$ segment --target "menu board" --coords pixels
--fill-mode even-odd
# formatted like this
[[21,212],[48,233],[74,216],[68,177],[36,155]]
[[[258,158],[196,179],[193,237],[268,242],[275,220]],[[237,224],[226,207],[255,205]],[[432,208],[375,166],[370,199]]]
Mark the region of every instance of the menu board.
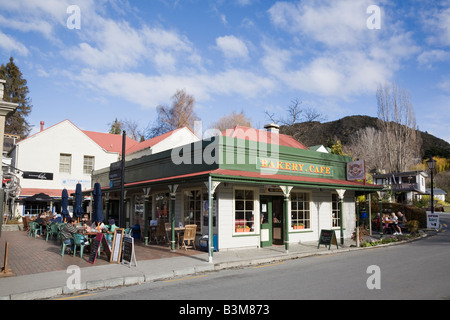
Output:
[[123,239],[122,258],[122,263],[124,264],[128,264],[129,268],[133,262],[137,267],[136,257],[135,259],[134,242],[134,238],[128,235],[124,235]]
[[321,244],[328,245],[330,250],[332,243],[334,246],[334,243],[337,247],[338,249],[338,245],[336,235],[334,230],[321,230],[318,248],[319,248]]
[[110,262],[120,263],[120,259],[122,250],[123,237],[124,233],[124,229],[122,228],[115,229],[112,245],[112,248],[111,253]]
[[88,261],[89,263],[94,264],[96,260],[100,244],[104,238],[104,237],[102,233],[98,233],[94,239],[93,239],[90,250],[90,255]]

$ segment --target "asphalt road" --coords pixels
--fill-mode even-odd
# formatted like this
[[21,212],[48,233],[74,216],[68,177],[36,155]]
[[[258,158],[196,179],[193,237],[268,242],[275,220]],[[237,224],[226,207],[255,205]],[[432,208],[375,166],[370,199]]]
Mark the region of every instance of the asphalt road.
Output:
[[[246,303],[246,301],[265,303],[275,300],[361,300],[365,299],[388,300],[433,300],[450,299],[450,214],[442,214],[440,220],[442,229],[434,236],[404,244],[336,254],[293,260],[250,268],[236,269],[202,274],[197,276],[157,282],[81,295],[70,299],[105,300],[178,300],[177,305],[183,307],[185,302],[216,300]],[[216,312],[224,312],[223,308]],[[247,306],[246,312],[250,312]]]

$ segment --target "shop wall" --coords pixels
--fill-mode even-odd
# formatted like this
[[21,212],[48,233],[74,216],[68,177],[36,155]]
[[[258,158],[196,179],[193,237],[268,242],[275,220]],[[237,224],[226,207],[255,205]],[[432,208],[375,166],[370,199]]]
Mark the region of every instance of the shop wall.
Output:
[[258,247],[260,246],[259,224],[256,224],[255,234],[249,235],[236,235],[234,232],[234,187],[251,188],[255,190],[255,197],[254,210],[255,221],[259,221],[259,188],[247,185],[234,185],[230,183],[221,183],[216,191],[218,202],[218,218],[219,224],[218,234],[219,232],[218,240],[219,250],[239,248]]

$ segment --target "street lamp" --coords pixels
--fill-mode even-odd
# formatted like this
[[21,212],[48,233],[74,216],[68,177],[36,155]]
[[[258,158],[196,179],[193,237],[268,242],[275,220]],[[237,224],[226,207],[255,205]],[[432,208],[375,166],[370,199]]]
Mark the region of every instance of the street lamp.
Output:
[[434,200],[433,175],[433,170],[435,169],[436,161],[430,155],[430,159],[426,162],[431,172],[431,213],[434,213]]

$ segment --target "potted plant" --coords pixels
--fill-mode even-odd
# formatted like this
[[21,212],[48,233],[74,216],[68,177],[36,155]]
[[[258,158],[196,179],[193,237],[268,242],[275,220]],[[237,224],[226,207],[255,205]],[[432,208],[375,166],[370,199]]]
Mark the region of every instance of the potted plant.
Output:
[[238,225],[237,227],[236,225],[235,231],[238,232],[244,232],[244,226],[242,225]]

